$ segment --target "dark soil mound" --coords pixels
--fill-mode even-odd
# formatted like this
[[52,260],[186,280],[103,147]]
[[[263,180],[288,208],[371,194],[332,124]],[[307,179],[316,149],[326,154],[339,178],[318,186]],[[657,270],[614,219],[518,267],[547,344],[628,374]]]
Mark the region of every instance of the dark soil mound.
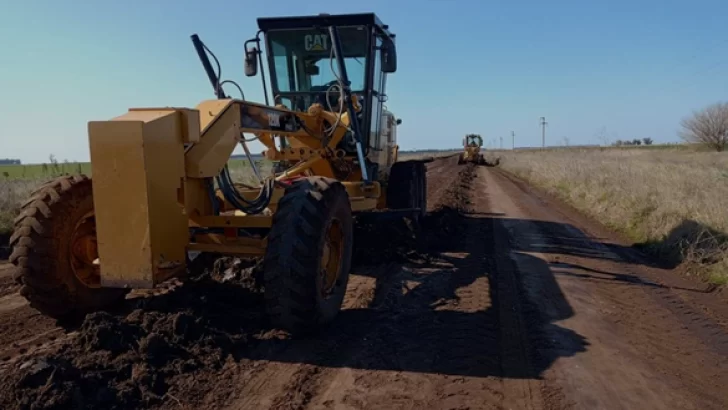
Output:
[[[259,330],[263,324],[263,318],[257,306],[262,305],[262,297],[255,285],[254,275],[256,268],[250,262],[227,259],[219,260],[213,272],[162,295],[130,301],[126,311],[115,314],[101,312],[88,315],[80,327],[73,344],[65,346],[53,356],[33,359],[19,365],[12,393],[12,400],[19,408],[38,409],[121,409],[145,407],[157,403],[166,398],[170,384],[182,381],[186,375],[201,369],[221,371],[247,343],[251,334]],[[1,401],[7,403],[10,396]]]

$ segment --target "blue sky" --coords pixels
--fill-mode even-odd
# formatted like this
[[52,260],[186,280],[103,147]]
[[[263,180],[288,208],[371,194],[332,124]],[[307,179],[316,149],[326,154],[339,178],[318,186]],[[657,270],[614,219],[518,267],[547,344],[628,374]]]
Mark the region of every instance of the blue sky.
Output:
[[727,1],[531,1],[399,0],[355,2],[301,1],[231,1],[137,0],[3,1],[0,28],[4,46],[0,58],[0,157],[20,158],[25,162],[44,162],[51,153],[60,159],[88,161],[86,122],[111,118],[137,106],[195,106],[200,100],[215,98],[188,37],[197,32],[223,63],[223,77],[240,81],[249,100],[263,101],[260,79],[244,77],[242,64],[243,42],[257,32],[256,17],[265,16],[374,11],[397,34],[398,71],[388,79],[389,108],[404,119],[399,135],[401,149],[447,148],[457,146],[465,133],[481,133],[486,143],[504,136],[504,146],[510,147],[510,132],[515,130],[517,146],[541,145],[539,117],[547,118],[547,143],[558,145],[568,138],[570,144],[599,143],[601,133],[613,140],[648,136],[659,142],[676,141],[680,119],[694,110],[726,98],[728,91],[728,25],[724,24],[728,9]]

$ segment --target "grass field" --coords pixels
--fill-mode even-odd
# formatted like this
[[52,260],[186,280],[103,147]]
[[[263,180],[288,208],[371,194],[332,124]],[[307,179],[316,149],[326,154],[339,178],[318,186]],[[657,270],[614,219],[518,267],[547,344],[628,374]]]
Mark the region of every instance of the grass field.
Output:
[[0,165],[0,178],[11,179],[34,179],[51,178],[55,176],[66,174],[86,173],[90,174],[90,163],[69,163],[53,163],[39,164],[17,165]]
[[581,149],[511,152],[502,152],[502,165],[505,169],[562,198],[613,229],[622,233],[664,259],[676,262],[697,262],[694,267],[711,282],[721,284],[728,282],[728,253],[726,232],[728,232],[728,209],[725,205],[728,197],[728,154],[687,149],[681,147],[670,149]]

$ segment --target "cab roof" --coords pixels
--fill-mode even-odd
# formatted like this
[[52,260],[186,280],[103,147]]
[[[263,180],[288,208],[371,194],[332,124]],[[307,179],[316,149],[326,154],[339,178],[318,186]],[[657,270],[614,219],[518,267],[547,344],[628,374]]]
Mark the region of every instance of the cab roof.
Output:
[[356,14],[338,14],[334,15],[328,14],[324,14],[304,16],[262,17],[257,19],[259,29],[264,31],[280,29],[287,29],[306,28],[320,26],[341,26],[364,25],[374,26],[378,28],[381,33],[394,39],[395,35],[388,30],[389,26],[382,23],[375,13],[358,13]]

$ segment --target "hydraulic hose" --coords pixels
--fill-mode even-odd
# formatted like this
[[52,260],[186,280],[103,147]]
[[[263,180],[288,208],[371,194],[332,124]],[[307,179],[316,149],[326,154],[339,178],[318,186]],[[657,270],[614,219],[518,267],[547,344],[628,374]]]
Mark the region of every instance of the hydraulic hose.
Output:
[[252,200],[248,200],[241,195],[235,188],[231,179],[227,165],[226,165],[217,177],[217,181],[222,193],[226,200],[239,210],[247,214],[260,214],[269,205],[271,200],[275,181],[270,178],[265,180],[257,197]]

